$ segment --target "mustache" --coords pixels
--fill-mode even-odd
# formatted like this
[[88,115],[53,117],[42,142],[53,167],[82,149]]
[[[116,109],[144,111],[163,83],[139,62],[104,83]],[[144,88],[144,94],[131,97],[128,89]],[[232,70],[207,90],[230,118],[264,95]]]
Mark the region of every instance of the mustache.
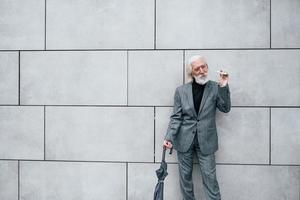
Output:
[[203,78],[207,78],[207,75],[205,74],[200,74],[196,76],[196,75],[193,77]]

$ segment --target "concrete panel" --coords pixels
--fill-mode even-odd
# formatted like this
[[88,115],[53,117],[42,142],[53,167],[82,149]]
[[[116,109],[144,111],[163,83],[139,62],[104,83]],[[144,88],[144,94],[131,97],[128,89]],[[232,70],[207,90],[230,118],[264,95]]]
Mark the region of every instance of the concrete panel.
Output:
[[272,132],[271,139],[272,140],[271,153],[272,158],[271,160],[272,164],[295,164],[300,165],[300,158],[299,154],[300,150],[300,108],[272,108],[271,113],[271,128]]
[[18,200],[18,162],[16,161],[0,161],[0,199],[7,200]]
[[113,161],[129,161],[152,162],[154,158],[154,119],[153,108],[133,107],[47,107],[46,114],[46,159],[69,160],[90,160]]
[[37,0],[28,0],[24,1],[14,0],[2,0],[0,6],[0,22],[1,26],[0,35],[0,50],[21,49],[44,49],[45,16],[45,1]]
[[1,106],[0,109],[0,159],[44,159],[44,114],[43,107],[25,107],[15,106],[17,107],[9,106]]
[[61,52],[50,51],[46,52],[22,52],[21,57],[21,104],[46,104],[50,105],[59,104],[91,104],[96,105],[103,104],[126,105],[127,97],[127,79],[126,52],[77,52]]
[[110,200],[110,199],[123,200],[126,198],[126,169],[125,164],[117,163],[103,163],[57,162],[32,162],[22,161],[20,164],[20,199],[25,200],[31,200],[35,199],[44,200],[72,200],[76,199],[85,200],[97,199]]
[[287,48],[294,48],[292,47],[299,48],[300,46],[300,11],[299,13],[300,7],[300,0],[290,0],[284,1],[276,0],[272,0],[272,8],[271,13],[272,17],[271,24],[272,22],[271,29],[272,47]]
[[[300,167],[267,166],[228,165],[217,165],[217,178],[219,183],[222,199],[227,200],[237,199],[250,200],[256,199],[259,200],[280,200],[284,199],[295,200],[299,200],[299,191]],[[142,200],[151,199],[153,196],[154,189],[157,182],[155,170],[159,168],[159,164],[134,164],[128,163],[128,190],[129,200]],[[168,175],[165,180],[165,199],[181,200],[182,198],[179,185],[178,168],[178,164],[168,164]],[[193,174],[194,186],[194,191],[196,199],[205,199],[202,182],[201,172],[198,164],[194,166]]]
[[298,200],[300,197],[299,193],[300,181],[300,167],[269,166],[258,166],[236,165],[223,165],[217,167],[217,173],[219,178],[219,182],[221,193],[222,199],[227,200],[239,199],[248,200],[281,200],[285,199],[292,200]]
[[78,0],[54,0],[50,1],[47,1],[47,49],[93,49],[108,48],[112,49],[125,48],[154,48],[154,0],[131,0],[127,1],[111,0],[104,0],[100,1],[88,0],[84,1]]
[[267,50],[263,51],[257,50],[231,50],[227,51],[221,50],[216,50],[214,51],[186,51],[186,60],[191,56],[195,54],[200,54],[206,57],[208,62],[210,79],[217,80],[218,76],[216,71],[222,68],[230,73],[229,82],[231,93],[232,105],[261,106],[300,106],[300,50]]
[[[155,162],[160,162],[162,158],[163,147],[163,143],[165,135],[167,131],[168,126],[173,109],[173,107],[156,107],[155,110]],[[166,156],[165,158],[167,162],[178,162],[177,157],[177,152],[175,149],[171,155],[169,154],[169,150],[167,150]]]
[[0,52],[0,81],[1,79],[0,88],[0,104],[18,104],[18,53],[16,52]]
[[182,51],[143,51],[131,52],[130,50],[129,55],[128,78],[128,101],[130,105],[169,105],[173,104],[173,99],[174,93],[176,86],[183,83],[183,55]]
[[232,108],[231,113],[226,113],[217,112],[217,118],[216,120],[218,133],[219,143],[219,149],[216,154],[216,159],[218,163],[230,163],[263,164],[269,164],[269,108]]
[[269,28],[270,18],[270,0],[254,1],[246,1],[234,0],[229,3],[224,1],[209,1],[201,0],[183,1],[179,0],[169,1],[165,1],[157,0],[157,15],[156,19],[157,30],[157,34],[156,38],[157,48],[244,48],[257,48],[270,46],[270,32]]

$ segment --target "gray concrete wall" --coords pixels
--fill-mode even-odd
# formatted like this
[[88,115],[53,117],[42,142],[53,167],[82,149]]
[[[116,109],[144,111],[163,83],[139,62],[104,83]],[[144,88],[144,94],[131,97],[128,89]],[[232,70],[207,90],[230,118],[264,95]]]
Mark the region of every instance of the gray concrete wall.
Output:
[[[174,89],[187,81],[184,64],[191,55],[200,54],[208,58],[211,80],[217,80],[216,70],[223,68],[230,73],[230,84],[233,106],[230,113],[217,113],[217,125],[219,136],[219,150],[216,154],[217,172],[222,198],[228,200],[300,200],[300,13],[300,0],[273,0],[249,1],[243,0],[220,1],[198,0],[183,1],[143,0],[0,0],[0,199],[9,200],[151,200],[156,181],[155,173],[161,159],[162,144],[172,110]],[[169,175],[165,184],[165,196],[167,200],[181,200],[178,178],[176,150],[173,155],[167,155]],[[204,199],[199,166],[195,159],[194,181],[197,199]]]

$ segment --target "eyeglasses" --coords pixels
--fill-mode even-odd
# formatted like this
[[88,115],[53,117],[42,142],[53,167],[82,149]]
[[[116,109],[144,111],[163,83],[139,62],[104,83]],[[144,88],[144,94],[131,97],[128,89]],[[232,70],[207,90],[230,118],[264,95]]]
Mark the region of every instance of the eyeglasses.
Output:
[[203,71],[207,70],[207,65],[201,65],[199,66],[193,67],[193,71],[197,71],[195,72],[200,71],[201,68]]

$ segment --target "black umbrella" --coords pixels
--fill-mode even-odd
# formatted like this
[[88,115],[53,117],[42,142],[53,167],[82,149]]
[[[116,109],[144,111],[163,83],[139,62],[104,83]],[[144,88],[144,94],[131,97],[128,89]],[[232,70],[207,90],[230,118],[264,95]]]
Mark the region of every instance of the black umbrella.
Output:
[[[156,170],[156,174],[158,179],[158,183],[156,185],[154,193],[154,200],[163,200],[164,181],[164,180],[167,175],[168,175],[167,168],[167,162],[166,164],[165,159],[166,147],[164,146],[163,148],[162,159],[161,163],[160,168]],[[172,152],[173,148],[170,149],[170,154],[172,154]]]

